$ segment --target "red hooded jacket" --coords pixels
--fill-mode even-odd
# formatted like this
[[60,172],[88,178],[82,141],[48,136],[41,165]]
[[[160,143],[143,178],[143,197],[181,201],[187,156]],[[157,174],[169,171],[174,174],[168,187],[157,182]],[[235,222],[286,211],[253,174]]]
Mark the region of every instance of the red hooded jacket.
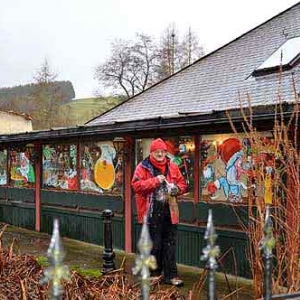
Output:
[[[141,223],[143,222],[143,218],[148,211],[152,195],[155,189],[159,187],[160,183],[158,179],[154,176],[154,172],[153,167],[150,162],[148,157],[142,161],[142,162],[138,164],[134,173],[132,181],[132,186],[135,193],[136,206],[137,212],[138,222]],[[168,182],[176,184],[180,190],[179,194],[182,194],[186,192],[187,186],[186,182],[179,169],[177,165],[169,160],[167,160],[168,168],[169,170],[166,178]]]

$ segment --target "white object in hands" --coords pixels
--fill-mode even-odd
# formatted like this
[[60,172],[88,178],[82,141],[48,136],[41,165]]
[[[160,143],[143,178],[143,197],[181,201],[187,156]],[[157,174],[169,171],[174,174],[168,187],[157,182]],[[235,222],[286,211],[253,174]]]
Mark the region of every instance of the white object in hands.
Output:
[[177,194],[178,190],[177,186],[173,183],[168,182],[165,178],[165,180],[167,189],[168,193],[168,194],[172,195],[173,194]]

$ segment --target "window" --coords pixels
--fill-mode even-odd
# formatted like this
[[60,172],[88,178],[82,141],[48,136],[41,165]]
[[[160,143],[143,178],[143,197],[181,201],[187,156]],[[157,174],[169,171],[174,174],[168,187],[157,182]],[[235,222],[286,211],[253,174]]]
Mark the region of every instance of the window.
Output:
[[300,54],[300,37],[296,37],[294,38],[289,39],[282,45],[256,69],[253,73],[254,77],[256,75],[264,74],[266,72],[274,70],[278,70],[281,65],[283,70],[290,69],[292,68],[295,63],[299,58]]
[[81,190],[102,194],[102,193],[113,194],[123,194],[124,176],[124,170],[123,157],[116,152],[112,141],[100,141],[96,142],[84,143],[80,145],[80,157],[81,161],[80,166],[80,186]]
[[[256,149],[256,145],[251,146],[249,139],[243,134],[234,135],[232,134],[218,134],[203,136],[200,144],[201,150],[201,165],[202,171],[201,180],[202,200],[207,201],[225,201],[233,203],[247,203],[248,190],[257,185],[253,185],[255,178],[251,175],[253,170],[257,169],[257,164],[262,162],[266,164],[267,160],[273,159],[275,155]],[[265,145],[272,145],[272,140],[271,133],[267,132],[259,133]]]
[[24,147],[15,147],[11,148],[10,153],[10,159],[9,163],[10,169],[10,186],[17,187],[22,187],[31,188],[35,187],[35,175],[34,164],[35,150],[33,145],[27,145]]
[[[181,199],[185,198],[190,199],[194,197],[194,156],[195,148],[194,141],[192,136],[181,136],[177,137],[162,137],[166,144],[168,149],[168,153],[167,155],[171,161],[177,164],[188,185],[188,192],[184,195],[180,196]],[[136,165],[149,155],[150,149],[150,145],[153,139],[137,139],[136,142]]]
[[0,186],[7,185],[7,150],[0,150]]
[[75,144],[63,144],[59,145],[43,145],[43,188],[53,188],[69,190],[77,190],[78,186],[78,180],[76,168],[77,164],[77,148]]

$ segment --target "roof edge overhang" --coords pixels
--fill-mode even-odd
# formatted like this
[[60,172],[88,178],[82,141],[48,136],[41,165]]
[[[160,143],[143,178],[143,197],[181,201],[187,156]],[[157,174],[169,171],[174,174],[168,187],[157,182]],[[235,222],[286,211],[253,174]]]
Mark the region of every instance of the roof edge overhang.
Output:
[[57,129],[59,130],[35,131],[31,132],[5,135],[0,135],[0,143],[6,143],[28,141],[40,141],[45,140],[52,141],[71,138],[80,138],[92,136],[94,135],[103,136],[111,135],[113,137],[130,135],[138,133],[160,131],[179,128],[183,129],[187,129],[195,127],[202,130],[211,129],[213,125],[230,124],[230,122],[237,123],[243,122],[245,115],[249,117],[251,111],[252,117],[252,121],[273,121],[276,112],[285,117],[291,116],[294,111],[294,103],[283,103],[279,112],[278,106],[274,105],[251,107],[251,109],[247,108],[242,109],[235,109],[223,111],[215,111],[210,114],[204,114],[202,113],[182,116],[174,118],[166,118],[160,117],[133,121],[117,122],[111,124],[107,124],[91,126],[82,126],[71,128]]

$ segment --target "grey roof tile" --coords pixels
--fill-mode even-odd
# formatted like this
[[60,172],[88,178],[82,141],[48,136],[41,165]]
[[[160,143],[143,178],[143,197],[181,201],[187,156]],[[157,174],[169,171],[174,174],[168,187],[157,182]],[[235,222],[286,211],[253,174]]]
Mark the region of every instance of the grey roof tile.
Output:
[[[274,52],[286,39],[286,33],[288,38],[300,36],[300,2],[298,4],[257,27],[216,51],[206,56],[187,68],[181,71],[140,94],[130,99],[121,105],[90,121],[86,126],[125,121],[138,120],[159,117],[173,117],[183,112],[204,112],[238,108],[240,106],[239,95],[240,93],[243,105],[248,105],[247,94],[251,95],[252,105],[260,105],[276,103],[278,96],[278,73],[255,78],[251,76],[252,72]],[[298,89],[300,80],[300,71],[298,66],[291,71],[283,73],[281,87],[286,102],[294,100],[291,75],[292,71]]]

